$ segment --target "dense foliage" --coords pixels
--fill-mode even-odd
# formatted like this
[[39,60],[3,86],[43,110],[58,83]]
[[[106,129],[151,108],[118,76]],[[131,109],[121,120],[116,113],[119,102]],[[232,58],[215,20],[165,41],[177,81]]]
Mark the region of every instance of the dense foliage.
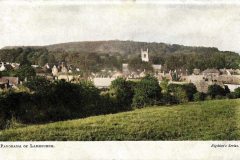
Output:
[[[86,117],[96,115],[114,113],[131,110],[134,108],[140,108],[152,105],[159,105],[185,103],[191,101],[200,101],[208,99],[212,99],[227,98],[231,99],[239,97],[239,88],[235,89],[235,92],[230,92],[226,86],[222,87],[216,84],[209,86],[208,93],[206,94],[197,92],[196,88],[192,83],[186,84],[168,84],[168,81],[164,81],[160,85],[158,81],[154,76],[147,75],[140,80],[135,82],[120,78],[113,81],[108,91],[102,91],[98,89],[89,81],[82,81],[77,84],[70,83],[63,81],[57,81],[51,82],[41,77],[35,76],[30,78],[20,86],[18,90],[11,89],[7,91],[2,91],[0,95],[0,125],[1,129],[9,127],[9,124],[12,120],[20,122],[24,124],[35,123],[47,123],[47,122]],[[161,85],[164,89],[162,91]]]
[[134,92],[133,101],[132,105],[135,107],[139,107],[139,108],[144,106],[158,104],[161,98],[161,88],[160,88],[158,80],[156,78],[149,75],[147,75],[138,82],[135,87]]
[[229,89],[228,88],[224,88],[216,84],[212,84],[214,85],[210,85],[208,88],[208,95],[211,96],[212,99],[216,98],[218,95],[218,97],[221,96],[225,96],[228,92],[229,94]]
[[128,109],[131,108],[132,100],[134,93],[134,89],[135,83],[131,81],[127,81],[126,79],[120,78],[115,79],[117,80],[112,81],[112,83],[110,89],[110,93],[113,98],[115,98],[119,106],[120,106],[124,109]]
[[24,83],[28,87],[29,87],[32,93],[24,92],[12,92],[2,93],[0,100],[0,109],[2,121],[1,124],[1,128],[4,128],[5,122],[10,119],[14,117],[19,121],[23,123],[43,123],[51,121],[57,121],[67,119],[77,118],[100,114],[113,113],[118,111],[117,106],[108,99],[100,96],[100,91],[96,88],[89,82],[82,82],[79,84],[75,84],[69,83],[62,81],[58,81],[51,83],[40,78],[36,78],[31,82]]

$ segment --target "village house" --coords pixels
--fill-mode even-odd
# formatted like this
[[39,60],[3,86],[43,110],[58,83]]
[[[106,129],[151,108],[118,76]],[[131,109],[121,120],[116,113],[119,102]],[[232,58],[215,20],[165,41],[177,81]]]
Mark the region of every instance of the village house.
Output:
[[220,71],[216,69],[207,69],[202,72],[204,79],[212,81],[217,81],[218,76],[219,78],[220,72]]
[[0,85],[1,89],[4,89],[16,87],[19,83],[19,78],[17,77],[1,77],[0,80]]
[[10,63],[6,63],[2,62],[0,67],[0,71],[14,70],[12,69],[14,69]]

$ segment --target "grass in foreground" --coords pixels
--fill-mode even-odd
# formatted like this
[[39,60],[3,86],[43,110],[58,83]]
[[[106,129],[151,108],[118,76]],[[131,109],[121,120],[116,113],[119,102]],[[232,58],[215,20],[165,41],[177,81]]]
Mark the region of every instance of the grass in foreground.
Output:
[[193,103],[168,107],[158,106],[135,110],[133,111],[109,115],[105,115],[75,120],[52,123],[43,125],[34,125],[22,128],[5,130],[0,132],[0,141],[55,141],[75,140],[73,141],[106,140],[239,140],[240,138],[239,130],[240,124],[240,100],[216,100],[212,101],[209,101]]

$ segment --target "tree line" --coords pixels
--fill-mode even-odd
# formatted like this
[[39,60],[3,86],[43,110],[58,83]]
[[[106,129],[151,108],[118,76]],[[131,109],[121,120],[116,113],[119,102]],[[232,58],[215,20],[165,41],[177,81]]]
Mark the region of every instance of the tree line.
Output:
[[[192,47],[188,47],[177,45],[168,45],[170,46],[160,45],[161,46],[151,44],[149,51],[150,62],[148,63],[141,61],[140,52],[141,46],[139,46],[133,50],[129,49],[129,53],[127,53],[127,49],[124,53],[118,52],[101,52],[95,51],[95,52],[63,50],[49,50],[44,47],[27,47],[23,48],[1,49],[0,52],[0,60],[6,62],[20,62],[26,59],[33,64],[37,64],[41,66],[45,65],[47,63],[51,64],[55,64],[61,62],[65,62],[70,65],[80,68],[84,72],[98,72],[103,69],[116,70],[122,70],[122,63],[129,63],[130,69],[134,71],[139,70],[145,70],[149,72],[153,71],[152,64],[161,64],[164,70],[166,71],[178,69],[187,69],[191,73],[194,68],[202,69],[202,71],[208,68],[231,68],[235,69],[239,68],[240,60],[240,56],[238,53],[226,51],[220,51],[216,48]],[[146,49],[147,44],[144,44],[144,45]]]

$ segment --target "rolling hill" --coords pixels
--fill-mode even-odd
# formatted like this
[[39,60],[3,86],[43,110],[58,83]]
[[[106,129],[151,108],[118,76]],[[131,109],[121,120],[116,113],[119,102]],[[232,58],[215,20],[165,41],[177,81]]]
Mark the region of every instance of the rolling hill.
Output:
[[135,54],[139,54],[141,49],[146,49],[148,48],[150,53],[153,54],[160,54],[177,53],[183,51],[183,50],[188,51],[194,51],[197,53],[205,52],[207,51],[216,52],[220,51],[216,48],[212,47],[196,47],[186,46],[175,44],[158,43],[154,42],[147,42],[125,41],[115,40],[112,40],[108,41],[92,41],[72,42],[55,44],[51,45],[41,46],[9,46],[2,48],[5,49],[11,49],[20,47],[23,48],[31,47],[32,48],[46,48],[48,51],[53,52],[86,52],[90,53],[92,52],[101,54],[102,53],[113,53],[111,54],[117,53],[122,55]]
[[240,140],[240,100],[215,100],[211,101],[197,102],[174,106],[155,106],[122,113],[107,115],[96,116],[82,119],[65,121],[40,125],[34,125],[20,128],[4,130],[0,132],[0,141],[81,141],[95,141],[118,140]]
[[27,60],[33,64],[37,64],[41,66],[45,65],[46,63],[53,64],[60,62],[65,62],[70,65],[80,68],[80,70],[85,71],[98,72],[103,69],[118,70],[122,71],[122,63],[141,63],[140,54],[142,49],[148,49],[150,62],[154,64],[161,64],[166,71],[178,69],[188,69],[191,73],[194,68],[198,68],[202,70],[209,68],[231,68],[235,69],[239,68],[240,56],[238,53],[227,51],[220,51],[216,48],[212,47],[202,47],[186,46],[174,44],[170,44],[150,42],[121,41],[117,40],[112,40],[110,41],[96,41],[74,42],[65,43],[42,46],[19,46],[21,47],[14,46],[6,47],[0,50],[0,61],[9,62],[16,62],[20,63]]

